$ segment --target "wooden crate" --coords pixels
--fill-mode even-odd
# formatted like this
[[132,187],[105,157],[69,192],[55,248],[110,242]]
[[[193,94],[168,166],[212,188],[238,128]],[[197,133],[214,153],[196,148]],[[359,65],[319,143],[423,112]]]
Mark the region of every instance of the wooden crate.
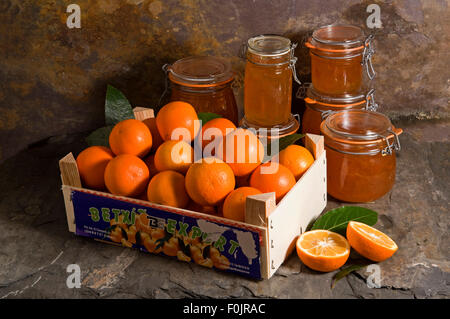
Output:
[[[295,247],[296,238],[307,228],[308,224],[320,215],[326,205],[326,159],[322,136],[307,134],[305,139],[307,147],[315,157],[315,161],[312,165],[285,197],[276,205],[274,193],[249,196],[246,203],[246,222],[238,222],[220,217],[187,210],[159,205],[145,201],[82,188],[79,174],[74,156],[70,153],[60,160],[62,187],[69,231],[81,236],[90,237],[100,241],[115,244],[111,239],[111,220],[117,220],[122,216],[125,230],[134,225],[141,214],[145,214],[144,219],[149,223],[134,240],[130,237],[123,245],[139,249],[146,252],[152,252],[151,240],[143,233],[164,233],[166,237],[155,243],[161,247],[154,252],[165,255],[172,255],[170,243],[167,239],[171,237],[178,237],[178,250],[188,252],[197,247],[202,251],[201,257],[191,261],[207,267],[214,268],[258,279],[266,279],[271,277]],[[141,119],[153,116],[153,112],[141,108],[137,110],[136,118]],[[186,261],[182,253],[171,257]]]

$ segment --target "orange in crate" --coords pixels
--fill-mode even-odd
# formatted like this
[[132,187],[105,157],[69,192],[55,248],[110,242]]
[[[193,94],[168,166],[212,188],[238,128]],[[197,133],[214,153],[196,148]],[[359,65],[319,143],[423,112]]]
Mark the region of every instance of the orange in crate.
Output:
[[185,189],[185,179],[183,175],[177,172],[173,171],[164,171],[153,176],[148,186],[147,195],[148,201],[162,205],[180,208],[184,208],[188,205],[189,199]]
[[173,170],[185,174],[194,160],[194,151],[190,145],[184,141],[165,141],[157,150],[154,157],[154,164],[157,171]]
[[220,203],[235,187],[235,178],[232,170],[229,165],[216,158],[206,158],[192,164],[186,174],[186,190],[192,200],[203,206],[214,206]]
[[107,165],[113,159],[114,155],[110,149],[106,147],[100,146],[91,146],[82,151],[78,156],[76,160],[81,179],[86,187],[98,190],[102,190],[105,189],[104,173]]
[[[158,113],[156,117],[156,124],[159,132],[164,141],[172,140],[183,140],[190,143],[196,136],[200,128],[199,126],[197,113],[191,104],[180,101],[174,101],[163,106]],[[177,131],[181,133],[185,133],[185,136],[179,136],[172,139],[172,134]]]
[[127,154],[119,155],[110,161],[106,167],[104,178],[106,187],[112,194],[116,195],[134,197],[140,195],[146,188],[150,177],[149,170],[145,162],[136,156]]
[[111,149],[116,155],[127,154],[143,157],[149,152],[152,146],[152,136],[148,127],[141,121],[134,119],[129,119],[117,123],[112,130],[109,136],[109,142]]
[[259,166],[252,174],[250,178],[250,186],[259,190],[264,193],[275,192],[277,202],[279,202],[289,191],[295,184],[296,182],[295,178],[291,171],[288,168],[281,164],[273,162],[269,162]]
[[[204,150],[207,145],[209,145],[208,148],[213,152],[209,155],[215,155],[215,150],[218,146],[224,137],[226,135],[236,129],[236,126],[230,120],[223,118],[217,118],[209,121],[202,126],[202,132],[201,130],[202,138],[202,149]],[[221,136],[214,136],[220,132]]]
[[233,171],[234,175],[238,177],[244,176],[250,174],[261,162],[264,156],[264,146],[255,134],[250,130],[239,128],[225,136],[218,148],[218,152],[220,153],[216,155],[229,165]]
[[297,181],[308,169],[314,161],[312,154],[305,148],[301,146],[297,145],[289,145],[288,147],[282,150],[279,154],[279,163],[287,167],[293,174]]
[[230,219],[240,221],[245,221],[245,214],[246,202],[247,196],[261,194],[261,191],[255,188],[249,187],[241,187],[232,191],[226,198],[223,204],[222,210],[223,212],[223,216]]

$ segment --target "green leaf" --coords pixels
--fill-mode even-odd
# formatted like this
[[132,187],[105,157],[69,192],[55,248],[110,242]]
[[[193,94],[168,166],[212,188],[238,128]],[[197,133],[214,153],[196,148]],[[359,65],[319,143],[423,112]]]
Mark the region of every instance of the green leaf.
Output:
[[103,238],[105,239],[105,238],[107,239],[108,237],[115,228],[119,226],[117,225],[111,225],[113,226],[109,226],[105,229],[105,233]]
[[297,141],[305,136],[305,134],[292,134],[281,138],[279,141],[279,151],[281,151],[289,146],[297,142]]
[[270,150],[270,155],[266,155],[263,161],[263,163],[269,161],[272,157],[276,155],[284,149],[293,144],[297,142],[297,141],[305,136],[305,134],[290,134],[292,135],[285,136],[279,139],[278,144],[279,142],[279,144],[278,150],[272,150],[271,142],[266,145],[265,144],[266,150],[265,154],[269,154],[268,150]]
[[336,283],[340,280],[348,275],[353,272],[361,269],[367,266],[367,264],[360,264],[356,265],[352,265],[348,267],[343,269],[337,273],[334,277],[333,284],[332,282],[331,289],[333,289]]
[[107,88],[105,104],[105,119],[106,125],[114,125],[123,120],[130,119],[134,119],[134,114],[131,105],[123,93],[117,89],[110,85],[108,85]]
[[127,241],[128,239],[128,235],[126,231],[122,228],[120,228],[122,233],[122,237],[126,239]]
[[199,119],[200,120],[202,121],[202,125],[206,124],[207,122],[216,118],[221,118],[222,116],[218,114],[210,112],[201,112],[197,114]]
[[203,250],[203,258],[210,258],[210,254],[211,246],[210,245],[206,246]]
[[163,247],[163,246],[166,241],[165,241],[161,239],[158,240],[154,243],[157,243],[155,250],[157,250],[162,247]]
[[182,240],[184,239],[178,238],[179,251],[180,249],[186,256],[190,257],[190,247],[189,249],[190,245],[189,244],[185,245],[184,241]]
[[351,221],[356,221],[364,223],[370,226],[374,225],[377,221],[378,216],[377,212],[371,210],[366,208],[354,206],[343,206],[329,211],[317,219],[310,230],[323,229],[339,233],[345,236],[348,223]]
[[157,244],[156,246],[156,250],[162,247],[163,247],[164,243],[168,241],[169,239],[173,237],[173,234],[169,233],[165,230],[165,236],[162,238],[158,239],[155,243]]
[[141,233],[142,232],[138,231],[135,236],[136,238],[136,244],[140,246],[142,244],[142,240]]
[[114,228],[115,225],[111,226],[108,226],[104,231],[107,233],[111,232],[115,227]]
[[93,132],[88,136],[87,136],[85,140],[89,146],[93,146],[97,145],[98,146],[104,146],[109,147],[109,137],[110,133],[113,128],[113,126],[107,126],[98,129]]

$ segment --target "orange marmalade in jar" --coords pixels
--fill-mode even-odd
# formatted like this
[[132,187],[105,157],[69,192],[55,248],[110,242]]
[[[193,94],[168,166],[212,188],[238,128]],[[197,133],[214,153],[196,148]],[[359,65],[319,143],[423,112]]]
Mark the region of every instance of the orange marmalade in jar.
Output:
[[323,120],[329,115],[336,112],[353,109],[365,109],[375,111],[378,106],[375,102],[374,97],[374,89],[371,89],[367,94],[347,95],[340,97],[323,95],[317,92],[311,85],[306,92],[306,96],[304,99],[306,107],[302,117],[302,134],[309,133],[320,135],[320,126]]
[[311,76],[313,85],[318,92],[330,95],[355,94],[361,90],[363,83],[363,67],[365,67],[369,79],[373,79],[375,75],[371,61],[371,57],[374,53],[372,45],[373,34],[365,38],[362,29],[356,26],[346,25],[329,25],[318,29],[314,31],[312,37],[304,44],[310,49],[311,63]]
[[327,159],[327,183],[328,193],[336,199],[346,202],[368,202],[376,200],[387,193],[392,187],[395,181],[396,163],[395,152],[400,150],[400,144],[398,136],[403,130],[394,128],[389,119],[384,114],[366,110],[348,110],[331,114],[321,125],[321,131],[324,136]]
[[296,44],[292,44],[290,40],[284,37],[273,35],[261,35],[248,39],[247,44],[245,73],[244,84],[244,114],[243,125],[248,127],[261,128],[268,128],[279,127],[281,134],[298,129],[298,123],[291,113],[292,87],[292,76],[298,81],[296,77],[295,66],[296,59],[293,54]]
[[231,86],[234,80],[234,75],[228,62],[224,59],[218,57],[206,56],[194,56],[181,59],[170,65],[165,65],[163,69],[168,73],[168,78],[170,82],[171,94],[170,101],[183,101],[191,104],[197,112],[210,112],[218,114],[230,120],[237,125],[238,123],[238,114],[236,100]]

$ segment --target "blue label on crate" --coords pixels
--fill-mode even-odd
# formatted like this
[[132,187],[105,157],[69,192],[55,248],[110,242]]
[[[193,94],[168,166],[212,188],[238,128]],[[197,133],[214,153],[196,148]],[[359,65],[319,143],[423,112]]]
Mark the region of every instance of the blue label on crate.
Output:
[[140,249],[147,252],[166,255],[183,261],[194,262],[203,266],[238,273],[245,276],[261,279],[260,265],[260,234],[256,228],[244,227],[231,223],[231,225],[223,223],[213,218],[200,218],[183,210],[159,208],[142,205],[132,201],[127,201],[82,191],[72,191],[71,198],[73,203],[76,227],[76,234]]

